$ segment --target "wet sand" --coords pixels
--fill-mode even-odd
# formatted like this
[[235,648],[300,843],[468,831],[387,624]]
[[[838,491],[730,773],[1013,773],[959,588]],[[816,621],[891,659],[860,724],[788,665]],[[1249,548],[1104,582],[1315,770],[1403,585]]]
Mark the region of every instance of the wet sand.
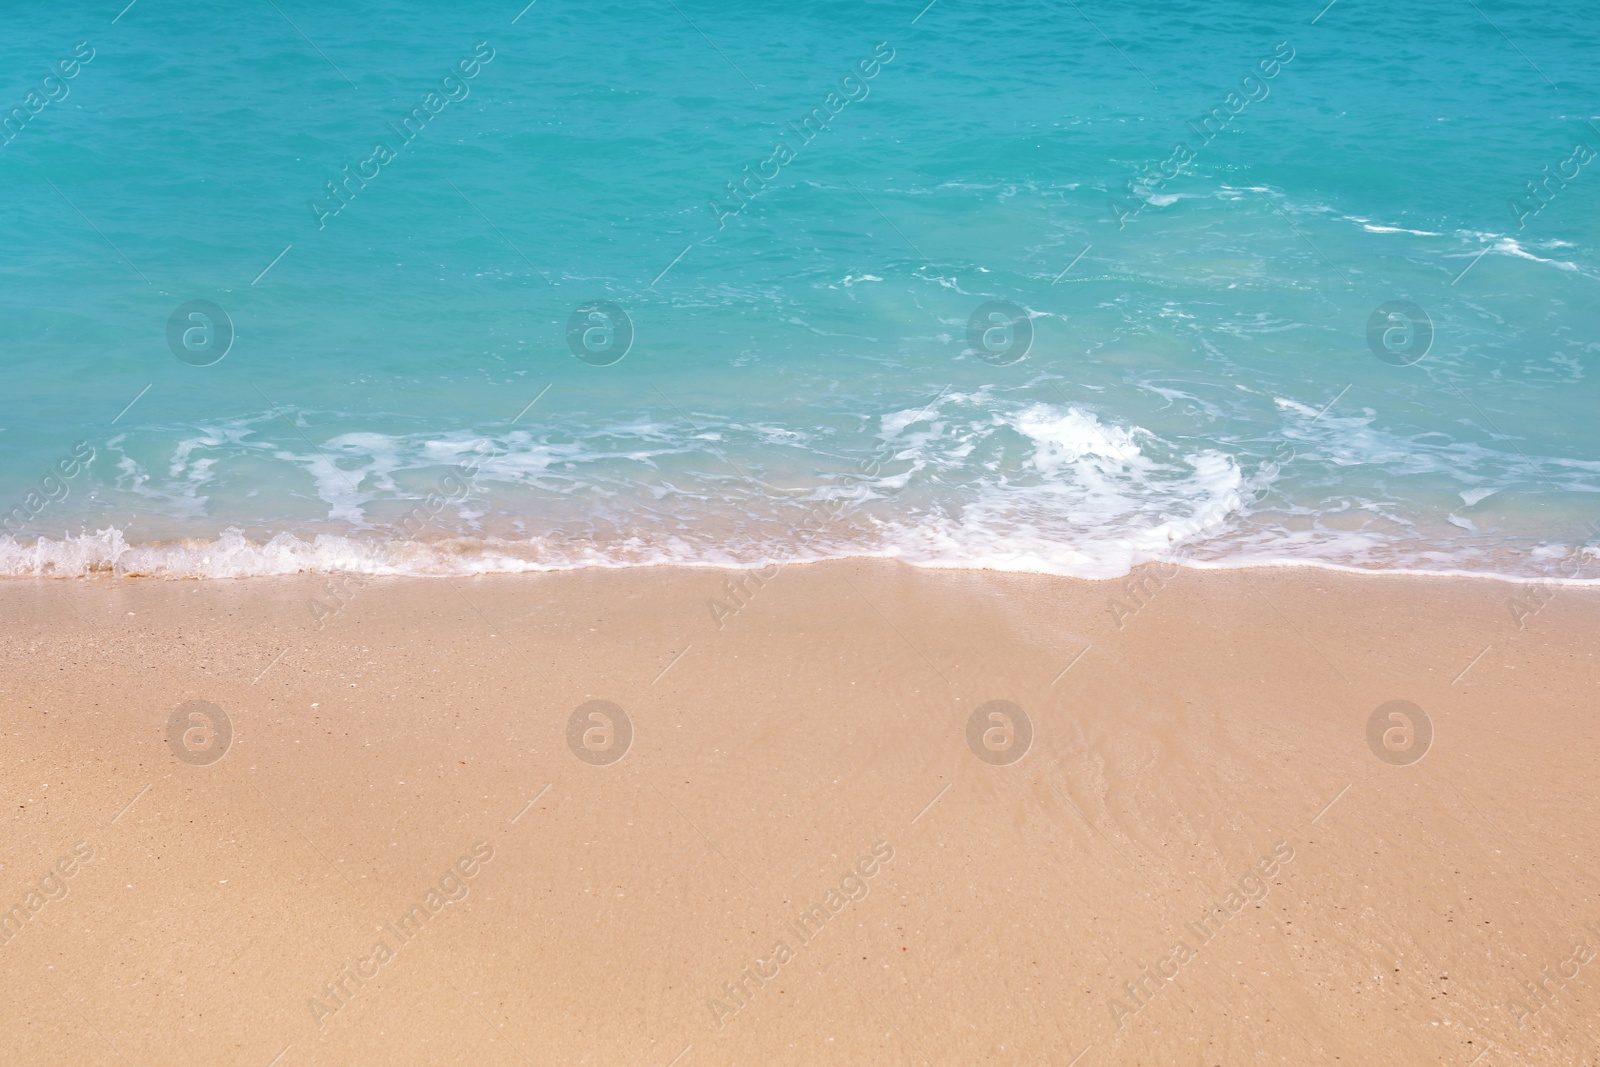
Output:
[[1593,1064],[1600,1053],[1600,776],[1595,773],[1600,591],[1297,570],[1144,573],[1138,586],[845,561],[751,576],[695,569],[604,571],[469,580],[1,581],[5,831],[0,880],[0,1062],[64,1064],[913,1064]]

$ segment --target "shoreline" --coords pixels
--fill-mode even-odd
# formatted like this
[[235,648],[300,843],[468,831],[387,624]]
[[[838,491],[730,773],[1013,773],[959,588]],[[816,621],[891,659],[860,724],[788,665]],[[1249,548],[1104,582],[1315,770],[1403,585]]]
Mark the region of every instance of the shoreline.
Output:
[[[1591,966],[1573,962],[1573,941],[1600,946],[1592,763],[1600,594],[1562,588],[1519,619],[1500,585],[1446,579],[1400,582],[1315,569],[1183,570],[1122,615],[1109,605],[1120,583],[851,561],[784,569],[720,619],[708,609],[744,572],[671,567],[366,582],[330,616],[314,617],[317,575],[234,582],[0,582],[7,744],[0,785],[13,800],[0,900],[25,900],[62,856],[91,856],[0,945],[30,1027],[0,1035],[8,1060],[60,1062],[106,1055],[96,1030],[131,1063],[164,1062],[231,1042],[241,1062],[367,1062],[441,1040],[493,1059],[669,1063],[802,1062],[1038,1061],[1080,1065],[1171,1062],[1198,1044],[1230,1049],[1228,1060],[1465,1064],[1486,1047],[1531,1063],[1568,1063],[1600,1040]],[[407,938],[376,932],[402,915]]]
[[[1600,574],[1593,578],[1471,570],[1364,566],[1318,559],[1260,557],[1197,559],[1192,551],[1179,558],[1147,559],[1118,574],[1080,574],[1034,566],[999,567],[991,561],[965,562],[910,560],[891,554],[848,554],[777,562],[701,561],[670,559],[624,560],[596,559],[566,563],[549,563],[510,554],[506,549],[527,548],[530,543],[443,535],[430,539],[399,540],[389,539],[357,540],[341,535],[320,534],[268,556],[274,541],[181,538],[132,544],[120,541],[120,531],[108,530],[117,535],[116,562],[84,559],[81,551],[58,552],[47,562],[35,562],[31,574],[14,570],[45,541],[53,548],[83,545],[91,535],[63,540],[40,538],[25,547],[11,537],[0,538],[0,551],[15,549],[9,561],[0,554],[0,583],[13,580],[145,579],[163,581],[263,579],[301,577],[340,580],[385,578],[468,579],[481,577],[667,569],[746,572],[843,563],[897,564],[931,572],[1009,574],[1094,582],[1123,582],[1153,568],[1177,567],[1180,571],[1210,572],[1315,570],[1364,577],[1400,577],[1445,580],[1479,580],[1530,586],[1600,587]],[[479,556],[486,569],[441,570],[436,568],[468,557],[458,546],[471,541],[478,553],[499,552],[494,557]],[[323,537],[339,542],[335,548],[365,552],[370,558],[310,561],[321,554]],[[253,554],[259,570],[226,572],[243,555]],[[410,551],[412,566],[431,565],[437,569],[406,569],[394,560]],[[58,573],[58,568],[75,554],[78,572]],[[119,561],[130,553],[138,559],[131,574]],[[388,551],[388,560],[378,561],[372,554]],[[1558,562],[1573,570],[1570,556]]]

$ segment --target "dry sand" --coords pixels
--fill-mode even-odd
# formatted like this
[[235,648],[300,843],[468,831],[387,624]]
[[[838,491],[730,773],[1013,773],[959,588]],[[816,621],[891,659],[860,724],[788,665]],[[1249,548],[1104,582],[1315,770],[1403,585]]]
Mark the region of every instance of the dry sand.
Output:
[[[1123,585],[850,562],[784,569],[715,624],[728,572],[686,569],[348,583],[332,597],[326,580],[2,582],[5,827],[0,907],[18,905],[0,934],[0,1062],[8,1064],[625,1064],[655,1067],[733,1064],[1595,1064],[1600,1040],[1600,930],[1595,709],[1600,593],[1279,569],[1147,577],[1144,605],[1129,615]],[[1392,699],[1422,708],[1407,750],[1369,746],[1369,718]],[[169,719],[190,700],[221,707],[233,733],[202,729],[169,743]],[[569,717],[588,700],[613,701],[627,721],[585,720],[594,750],[569,747]],[[1032,724],[1010,723],[982,718],[970,747],[968,718],[990,700],[1012,701]],[[1395,745],[1408,724],[1384,720]]]

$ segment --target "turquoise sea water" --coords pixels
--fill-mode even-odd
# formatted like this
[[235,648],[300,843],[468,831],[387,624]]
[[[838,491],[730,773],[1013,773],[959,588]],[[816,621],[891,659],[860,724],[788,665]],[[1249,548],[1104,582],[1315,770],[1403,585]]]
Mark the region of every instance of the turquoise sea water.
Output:
[[1600,16],[1586,6],[1432,0],[1379,8],[1367,2],[935,3],[388,4],[346,11],[290,0],[228,6],[144,0],[32,10],[0,37],[1,219],[0,573],[238,575],[308,569],[431,573],[666,562],[747,564],[852,555],[1104,577],[1156,558],[1211,566],[1273,562],[1582,579],[1600,516],[1600,158]]

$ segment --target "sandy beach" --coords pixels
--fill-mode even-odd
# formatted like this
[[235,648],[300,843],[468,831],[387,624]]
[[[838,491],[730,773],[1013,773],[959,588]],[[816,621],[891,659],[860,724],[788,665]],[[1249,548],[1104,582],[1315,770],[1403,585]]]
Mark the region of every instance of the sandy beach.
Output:
[[1479,1065],[1594,1063],[1600,1035],[1593,707],[1600,597],[1594,590],[1297,570],[1138,572],[1130,582],[1094,582],[844,561],[764,573],[662,568],[465,580],[4,581],[5,837],[1,1060],[10,1063],[502,1064],[967,1063],[1134,1064],[1339,1063]]
[[590,4],[536,3],[19,5],[0,36],[3,251],[0,260],[0,1067],[1600,1067],[1600,211],[1600,10],[1583,4],[1349,2]]

